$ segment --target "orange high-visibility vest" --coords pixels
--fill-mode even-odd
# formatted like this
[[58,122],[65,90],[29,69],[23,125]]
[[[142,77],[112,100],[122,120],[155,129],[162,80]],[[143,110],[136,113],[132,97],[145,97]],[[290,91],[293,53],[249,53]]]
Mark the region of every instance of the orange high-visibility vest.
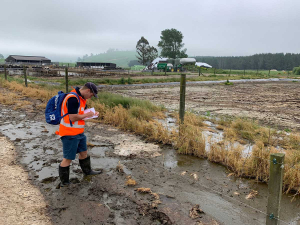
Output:
[[[75,122],[72,122],[72,126],[71,128],[70,122],[69,115],[68,115],[63,118],[62,118],[60,123],[58,135],[63,136],[74,136],[80,134],[84,132],[84,128],[85,122],[84,120],[80,120]],[[76,96],[70,93],[65,98],[62,104],[61,110],[61,114],[62,116],[68,113],[67,106],[67,100],[71,97],[72,97]],[[80,105],[78,109],[78,114],[84,114],[84,110],[86,105],[86,100],[79,96],[80,100]],[[76,90],[75,89],[70,92],[75,92],[76,94]]]

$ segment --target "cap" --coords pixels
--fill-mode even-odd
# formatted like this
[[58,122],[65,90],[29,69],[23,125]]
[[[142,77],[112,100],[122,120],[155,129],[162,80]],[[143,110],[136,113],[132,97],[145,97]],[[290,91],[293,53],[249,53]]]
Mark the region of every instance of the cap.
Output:
[[89,82],[84,85],[84,86],[88,87],[93,93],[95,98],[96,97],[97,99],[97,95],[98,91],[97,88],[95,84],[91,82]]

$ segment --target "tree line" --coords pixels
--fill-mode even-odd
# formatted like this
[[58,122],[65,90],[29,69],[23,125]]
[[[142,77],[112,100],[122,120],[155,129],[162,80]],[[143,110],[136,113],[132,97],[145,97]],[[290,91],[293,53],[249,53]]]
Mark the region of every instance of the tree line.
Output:
[[300,66],[300,54],[289,53],[283,54],[285,53],[274,53],[276,54],[268,53],[263,54],[257,54],[250,56],[215,57],[205,56],[198,56],[194,57],[197,62],[204,62],[210,65],[215,68],[224,69],[231,69],[242,70],[246,69],[257,70],[268,70],[272,69],[281,70],[293,70],[294,67]]

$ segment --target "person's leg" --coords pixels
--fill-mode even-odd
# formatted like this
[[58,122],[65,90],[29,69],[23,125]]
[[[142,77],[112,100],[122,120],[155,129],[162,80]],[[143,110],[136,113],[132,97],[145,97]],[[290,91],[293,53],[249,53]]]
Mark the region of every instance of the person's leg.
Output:
[[66,167],[70,166],[70,165],[72,161],[72,160],[64,158],[63,158],[62,162],[60,164],[61,167]]
[[88,154],[87,155],[87,151],[81,151],[83,152],[79,152],[79,159],[83,159],[87,158]]
[[70,165],[73,159],[74,160],[76,156],[76,153],[79,141],[75,138],[72,136],[65,136],[61,138],[63,145],[63,159],[59,166],[59,176],[61,181],[60,183],[60,187],[66,186],[69,185],[69,177]]
[[91,163],[90,156],[88,156],[87,152],[87,148],[86,137],[83,133],[81,136],[80,142],[79,142],[77,151],[79,154],[79,163],[84,174],[87,175],[96,175],[102,173],[102,171],[93,171],[91,168]]

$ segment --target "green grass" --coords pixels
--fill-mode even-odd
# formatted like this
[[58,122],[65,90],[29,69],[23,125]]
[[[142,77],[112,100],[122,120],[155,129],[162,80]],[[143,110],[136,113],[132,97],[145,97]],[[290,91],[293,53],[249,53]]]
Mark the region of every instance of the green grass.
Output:
[[72,63],[68,62],[70,63],[66,62],[59,62],[59,66],[64,66],[75,67],[76,65],[76,63]]
[[100,92],[102,93],[98,95],[98,99],[94,100],[106,105],[110,107],[113,107],[119,105],[119,104],[128,109],[135,106],[135,107],[139,107],[150,111],[153,112],[164,110],[162,109],[165,107],[161,106],[157,106],[151,103],[150,101],[137,99],[128,97],[124,97],[124,96],[107,92]]

